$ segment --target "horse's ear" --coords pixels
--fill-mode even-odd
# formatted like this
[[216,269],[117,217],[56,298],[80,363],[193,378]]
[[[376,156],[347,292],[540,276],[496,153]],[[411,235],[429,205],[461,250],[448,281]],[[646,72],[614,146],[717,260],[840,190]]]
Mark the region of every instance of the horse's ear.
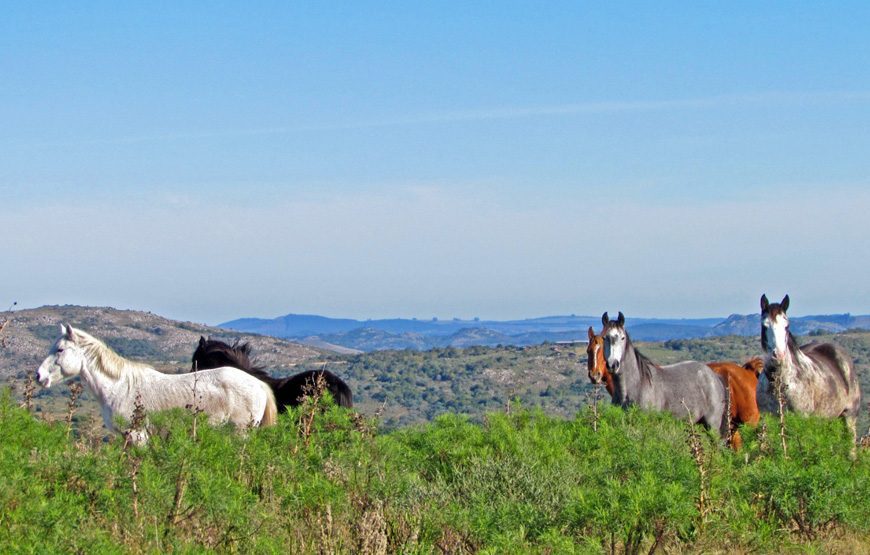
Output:
[[205,337],[201,335],[199,341],[199,346],[203,348],[206,346],[206,339]]
[[625,318],[622,312],[621,311],[618,313],[618,317],[617,322],[619,326],[624,326],[625,320]]
[[68,324],[61,324],[62,334],[64,339],[75,342],[75,340],[73,328]]
[[769,302],[765,294],[764,293],[761,297],[760,304],[762,313],[767,312],[767,311],[769,307]]
[[588,331],[588,338],[590,342],[594,339],[595,334],[592,326],[589,326]]
[[609,324],[609,319],[608,314],[606,311],[602,316],[602,322],[603,326],[607,326],[608,322]]
[[788,310],[789,302],[789,297],[787,293],[780,304],[782,311],[785,312]]

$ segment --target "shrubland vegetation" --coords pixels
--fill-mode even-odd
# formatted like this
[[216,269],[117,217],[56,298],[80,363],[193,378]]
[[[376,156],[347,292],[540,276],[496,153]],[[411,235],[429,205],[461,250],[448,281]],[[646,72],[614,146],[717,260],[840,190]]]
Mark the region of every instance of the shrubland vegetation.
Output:
[[[86,394],[73,400],[62,386],[34,394],[33,384],[18,378],[14,396],[4,393],[0,404],[0,552],[164,552],[423,553],[750,552],[808,551],[847,553],[870,552],[870,452],[864,447],[852,461],[843,423],[786,415],[784,453],[779,418],[766,417],[761,427],[742,431],[746,447],[735,454],[704,432],[666,415],[612,408],[600,388],[587,383],[584,345],[545,344],[532,347],[473,347],[323,357],[309,365],[333,369],[352,385],[358,413],[315,401],[280,417],[278,426],[237,435],[228,429],[210,427],[183,410],[153,416],[151,442],[143,449],[125,446],[122,438],[109,438]],[[743,361],[760,353],[757,337],[727,337],[638,344],[642,351],[661,364],[687,359]],[[870,333],[858,332],[811,338],[839,342],[853,355],[866,397],[870,389]],[[148,359],[160,350],[148,341],[120,341],[112,345],[123,355]],[[275,374],[300,371],[304,365],[289,369],[269,368]],[[868,430],[865,411],[858,433]]]
[[699,429],[665,415],[592,404],[567,419],[515,404],[485,414],[478,423],[458,414],[443,414],[429,423],[383,432],[376,421],[316,398],[280,417],[278,425],[239,435],[226,428],[213,428],[182,409],[151,417],[152,441],[141,449],[125,445],[120,437],[105,442],[70,404],[66,417],[49,424],[18,405],[6,392],[0,402],[0,552],[112,552],[471,553],[677,552],[810,551],[851,553],[867,550],[870,542],[870,451],[861,448],[855,461],[849,458],[849,441],[842,422],[786,416],[787,457],[782,451],[778,419],[766,418],[756,430],[744,430],[746,447],[736,455]]
[[[445,412],[466,414],[479,423],[486,412],[502,409],[508,402],[519,399],[525,407],[539,407],[549,414],[569,418],[601,392],[588,381],[586,366],[585,344],[570,345],[546,343],[529,347],[500,346],[496,347],[443,348],[426,351],[381,351],[350,356],[333,356],[318,360],[347,381],[353,389],[355,402],[363,412],[371,413],[384,406],[382,425],[387,429],[428,421]],[[761,353],[758,337],[727,336],[710,338],[637,343],[638,349],[658,363],[668,364],[683,360],[744,362]],[[866,402],[870,393],[870,333],[862,331],[799,339],[802,343],[809,340],[834,341],[844,346],[854,359]],[[866,432],[870,422],[866,409],[859,418],[859,430]],[[315,368],[312,363],[298,368]]]

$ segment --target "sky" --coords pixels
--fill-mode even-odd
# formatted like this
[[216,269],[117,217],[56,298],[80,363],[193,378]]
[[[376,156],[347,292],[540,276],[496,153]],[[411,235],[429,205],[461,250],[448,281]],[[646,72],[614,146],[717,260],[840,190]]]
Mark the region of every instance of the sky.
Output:
[[505,319],[621,311],[630,317],[711,317],[758,312],[761,293],[775,300],[789,293],[793,315],[870,311],[870,3],[819,3],[583,2],[179,2],[153,3],[5,1],[0,37],[0,308],[72,304],[146,310],[174,319],[214,324],[240,317],[274,317],[292,312],[356,318],[417,317]]

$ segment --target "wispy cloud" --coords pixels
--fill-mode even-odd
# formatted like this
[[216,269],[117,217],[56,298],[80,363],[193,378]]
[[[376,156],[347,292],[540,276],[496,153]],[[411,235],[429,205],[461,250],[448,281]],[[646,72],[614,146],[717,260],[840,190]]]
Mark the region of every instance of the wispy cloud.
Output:
[[870,91],[838,91],[794,92],[772,91],[746,94],[717,95],[704,97],[663,100],[594,101],[536,106],[522,106],[440,111],[392,117],[257,128],[181,132],[74,140],[42,142],[31,146],[48,146],[128,144],[169,141],[193,141],[203,139],[236,138],[378,128],[527,119],[561,116],[601,115],[640,112],[695,110],[773,105],[786,106],[800,106],[826,104],[863,103],[870,102]]

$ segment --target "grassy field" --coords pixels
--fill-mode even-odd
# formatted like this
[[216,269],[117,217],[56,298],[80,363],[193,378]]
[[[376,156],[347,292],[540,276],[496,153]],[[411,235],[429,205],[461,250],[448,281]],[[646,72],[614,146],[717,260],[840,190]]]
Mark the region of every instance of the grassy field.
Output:
[[784,430],[786,457],[778,420],[768,417],[758,430],[745,430],[746,448],[736,455],[699,429],[665,415],[618,409],[603,403],[589,406],[567,419],[515,404],[484,414],[478,423],[456,414],[441,415],[429,423],[382,432],[376,420],[314,400],[280,418],[277,426],[241,434],[222,428],[212,428],[181,410],[152,417],[152,441],[143,448],[126,447],[120,437],[107,442],[85,419],[60,419],[50,424],[17,405],[6,392],[0,399],[0,547],[3,553],[231,552],[248,553],[506,553],[791,552],[858,553],[870,550],[870,450],[861,449],[856,460],[848,458],[849,443],[841,423],[787,416]]

